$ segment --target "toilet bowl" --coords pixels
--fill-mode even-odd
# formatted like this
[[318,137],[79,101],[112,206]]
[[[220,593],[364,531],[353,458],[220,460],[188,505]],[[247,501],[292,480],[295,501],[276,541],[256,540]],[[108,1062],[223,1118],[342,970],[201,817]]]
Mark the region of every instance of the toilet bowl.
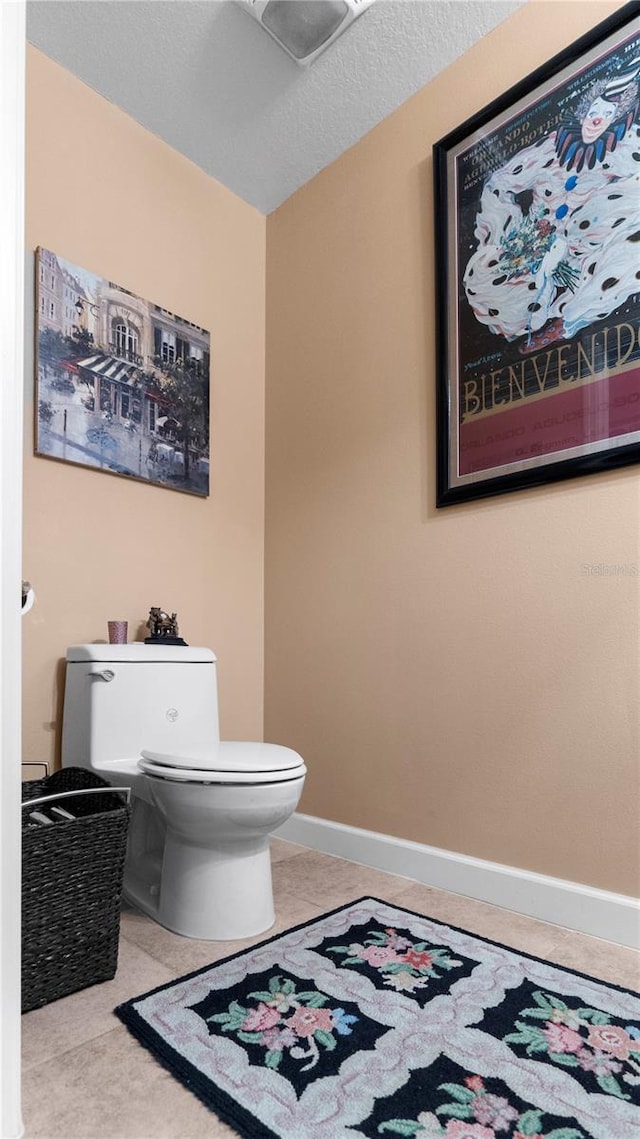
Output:
[[135,645],[80,645],[68,649],[62,744],[63,766],[85,766],[114,784],[131,787],[133,808],[124,877],[124,894],[131,902],[165,927],[185,936],[213,940],[244,938],[267,931],[275,920],[269,849],[270,836],[295,810],[304,786],[306,767],[300,755],[287,747],[256,742],[224,741],[219,740],[215,655],[208,649]]

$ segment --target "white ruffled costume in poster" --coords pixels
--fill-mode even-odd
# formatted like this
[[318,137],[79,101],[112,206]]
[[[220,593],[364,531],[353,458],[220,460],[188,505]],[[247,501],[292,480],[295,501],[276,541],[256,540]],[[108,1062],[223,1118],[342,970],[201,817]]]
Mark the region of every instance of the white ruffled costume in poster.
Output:
[[571,339],[580,329],[606,317],[640,289],[640,129],[638,122],[640,56],[620,74],[595,84],[577,107],[575,123],[562,125],[542,140],[518,152],[485,182],[474,232],[478,245],[466,267],[463,280],[466,296],[477,320],[509,341],[525,336],[519,351],[532,352],[554,341]]

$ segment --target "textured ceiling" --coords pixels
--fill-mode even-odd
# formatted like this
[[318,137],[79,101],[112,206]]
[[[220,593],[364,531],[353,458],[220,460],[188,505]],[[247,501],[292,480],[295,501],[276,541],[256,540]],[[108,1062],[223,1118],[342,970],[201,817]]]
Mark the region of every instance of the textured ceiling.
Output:
[[27,39],[265,215],[269,213],[479,39],[514,11],[524,0],[378,0],[307,70],[300,69],[233,0],[32,0],[27,5]]

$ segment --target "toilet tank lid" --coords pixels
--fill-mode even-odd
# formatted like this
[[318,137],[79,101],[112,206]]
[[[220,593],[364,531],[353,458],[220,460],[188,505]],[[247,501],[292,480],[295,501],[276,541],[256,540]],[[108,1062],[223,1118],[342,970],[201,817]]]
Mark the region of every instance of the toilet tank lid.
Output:
[[212,650],[204,647],[161,645],[148,645],[141,642],[135,642],[128,644],[120,645],[104,643],[96,643],[72,646],[67,649],[66,662],[164,662],[205,663],[216,662],[216,657]]

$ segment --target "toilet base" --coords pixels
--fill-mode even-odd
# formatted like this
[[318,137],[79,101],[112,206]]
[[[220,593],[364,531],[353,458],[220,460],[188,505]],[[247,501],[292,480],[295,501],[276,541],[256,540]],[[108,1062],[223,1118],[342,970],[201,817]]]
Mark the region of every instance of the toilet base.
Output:
[[203,940],[222,941],[244,939],[268,931],[275,922],[269,842],[263,838],[250,852],[218,851],[186,843],[178,839],[167,830],[162,865],[146,864],[147,873],[125,866],[124,895],[134,905],[167,929],[186,937]]

